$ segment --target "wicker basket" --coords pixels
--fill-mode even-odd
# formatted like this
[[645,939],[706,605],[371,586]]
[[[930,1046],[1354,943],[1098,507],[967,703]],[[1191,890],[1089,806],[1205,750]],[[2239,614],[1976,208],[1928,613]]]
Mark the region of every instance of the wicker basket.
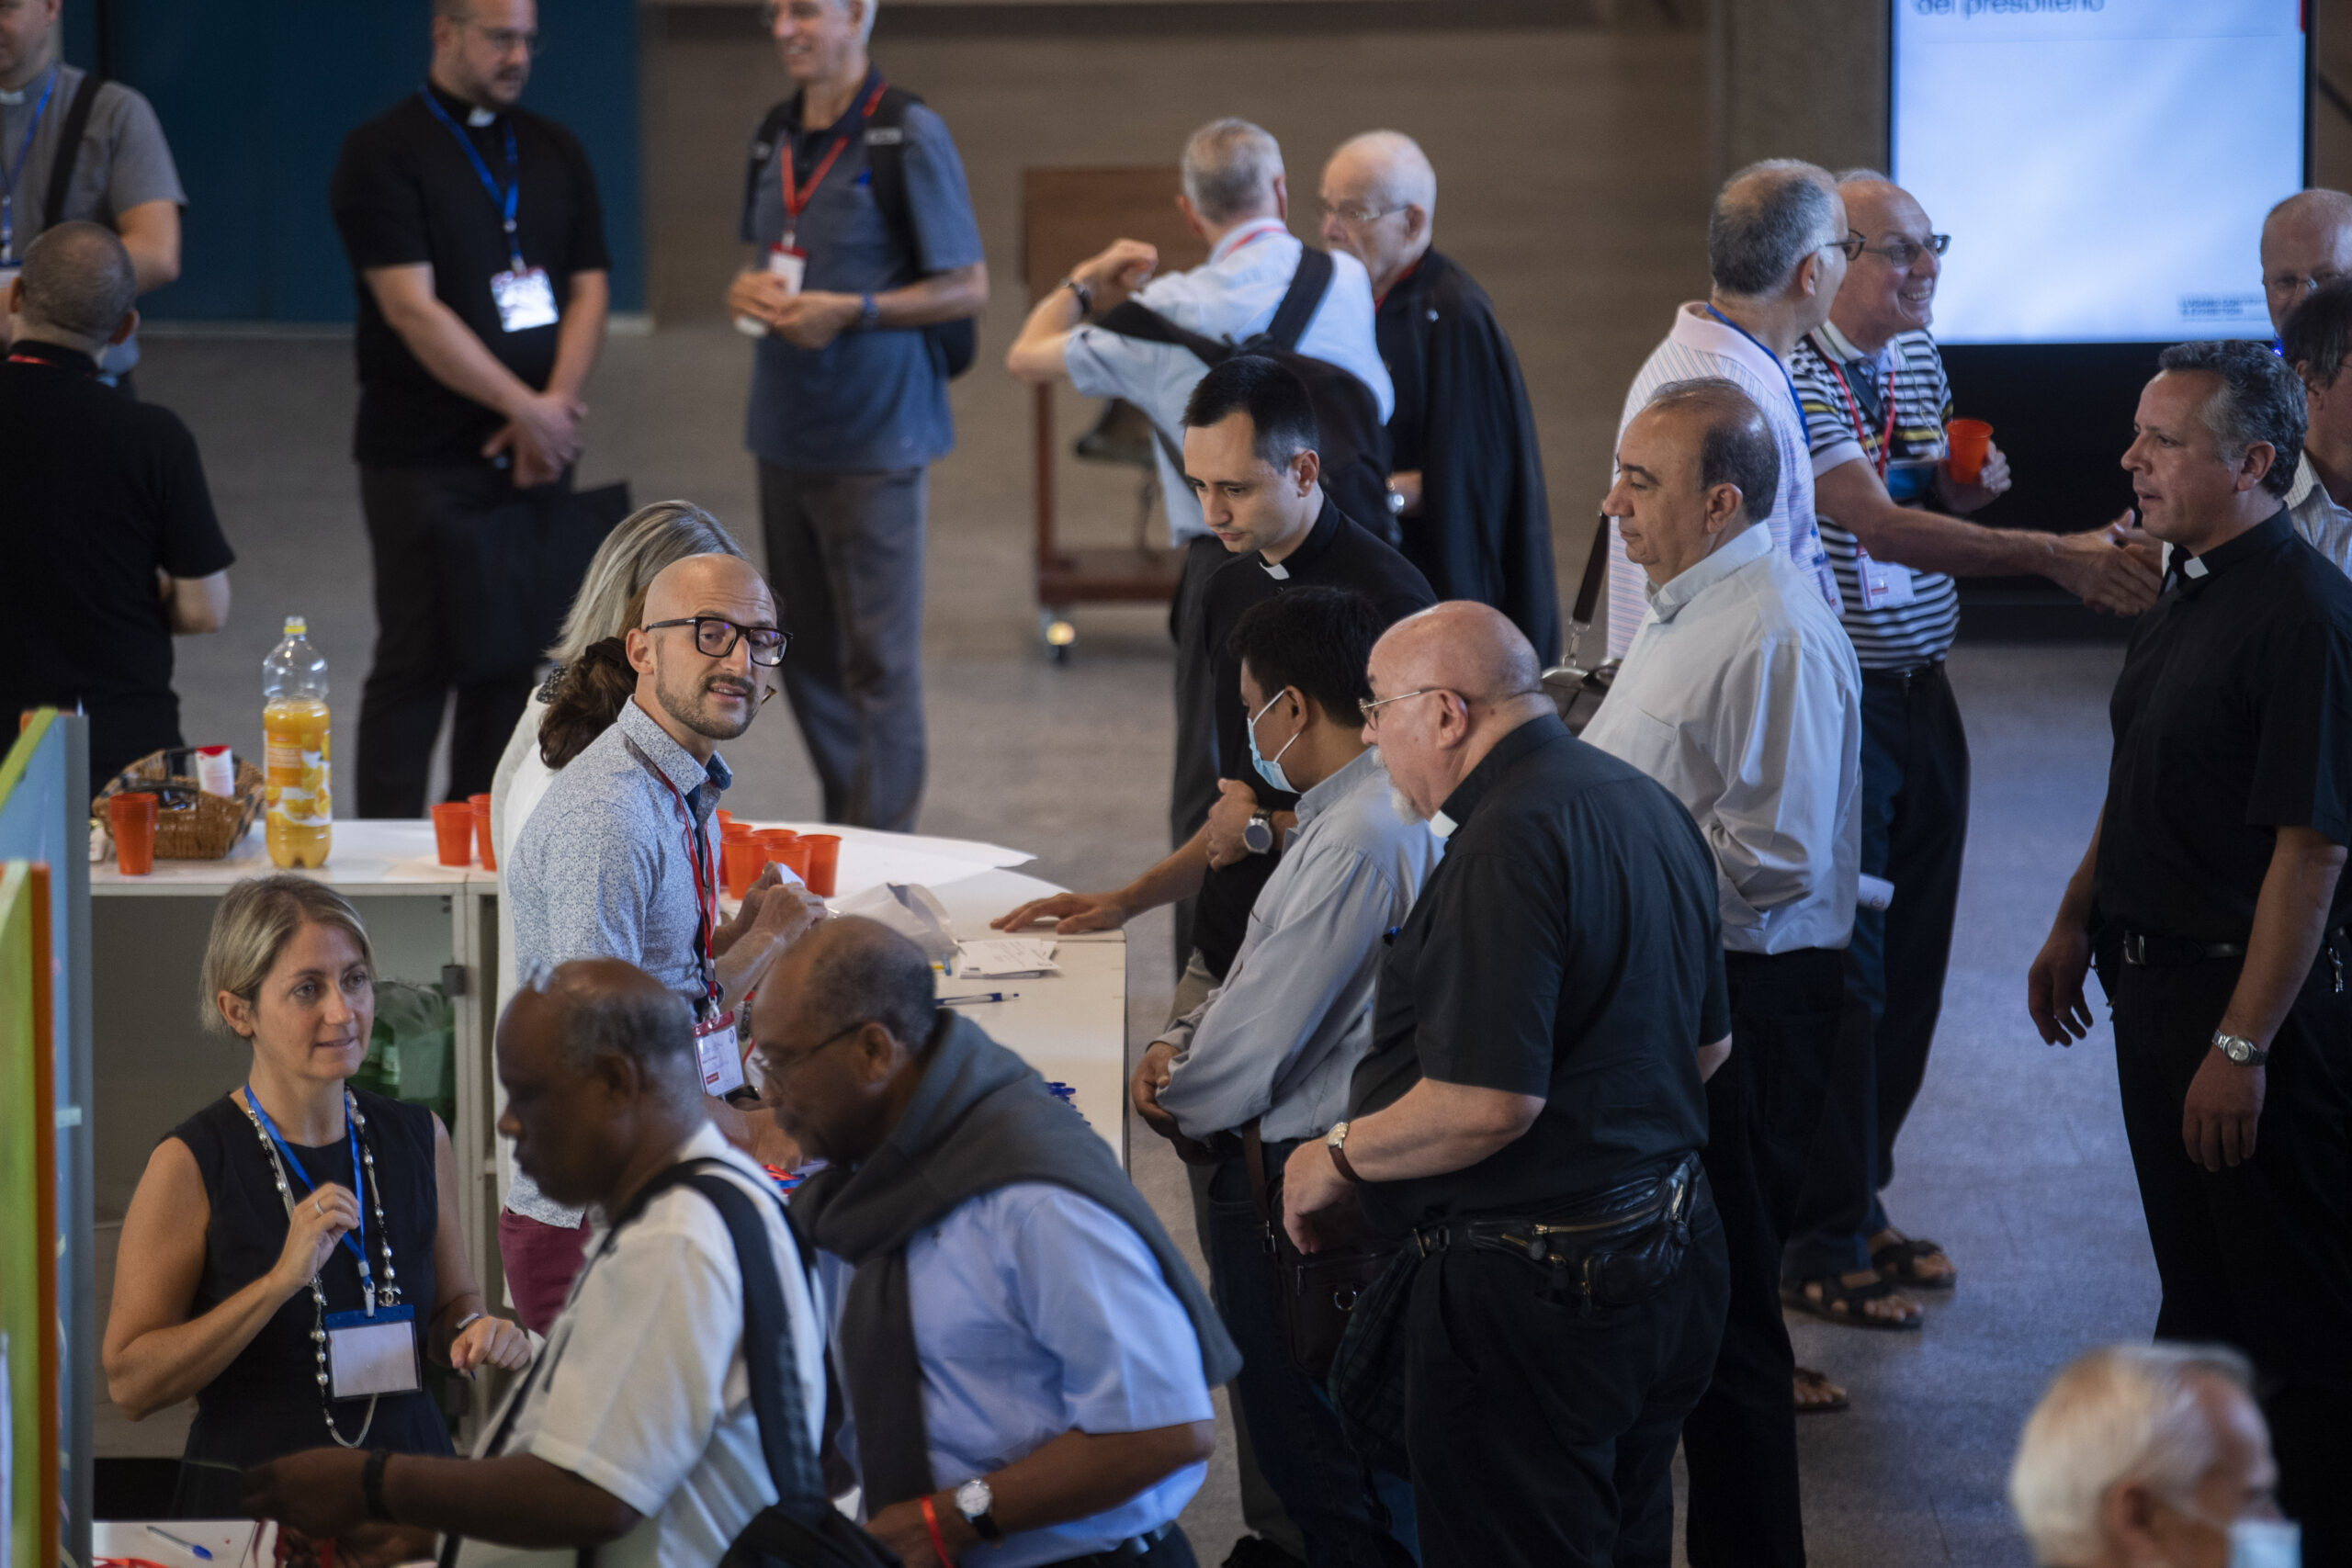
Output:
[[173,753],[159,750],[130,765],[109,782],[92,804],[93,817],[102,831],[109,820],[107,802],[115,794],[142,791],[160,795],[154,855],[157,860],[219,860],[226,858],[254,827],[263,809],[264,773],[250,761],[237,758],[235,764],[235,796],[224,797],[203,793],[192,776],[169,773],[167,760]]

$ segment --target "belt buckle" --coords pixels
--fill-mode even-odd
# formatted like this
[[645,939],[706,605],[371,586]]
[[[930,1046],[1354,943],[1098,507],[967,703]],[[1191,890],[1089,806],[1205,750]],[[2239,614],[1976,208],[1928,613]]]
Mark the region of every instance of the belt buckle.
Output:
[[2127,932],[2123,940],[2122,955],[2126,964],[2137,966],[2147,966],[2145,938],[2142,932]]

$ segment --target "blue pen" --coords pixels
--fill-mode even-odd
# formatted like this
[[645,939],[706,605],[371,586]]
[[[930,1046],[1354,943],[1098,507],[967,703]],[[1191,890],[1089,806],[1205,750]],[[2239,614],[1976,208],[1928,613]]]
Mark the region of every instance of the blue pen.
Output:
[[1001,991],[962,996],[949,997],[938,998],[940,1005],[998,1002],[1017,998],[1020,994]]
[[147,1528],[151,1533],[188,1551],[199,1558],[209,1562],[213,1560],[214,1554],[204,1547],[149,1524]]

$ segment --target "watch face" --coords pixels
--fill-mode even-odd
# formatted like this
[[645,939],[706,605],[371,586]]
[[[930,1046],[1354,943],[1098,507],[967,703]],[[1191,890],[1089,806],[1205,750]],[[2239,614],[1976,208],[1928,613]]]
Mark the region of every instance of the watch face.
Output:
[[990,1512],[993,1502],[992,1492],[985,1481],[976,1479],[967,1482],[958,1487],[956,1495],[958,1509],[968,1519]]

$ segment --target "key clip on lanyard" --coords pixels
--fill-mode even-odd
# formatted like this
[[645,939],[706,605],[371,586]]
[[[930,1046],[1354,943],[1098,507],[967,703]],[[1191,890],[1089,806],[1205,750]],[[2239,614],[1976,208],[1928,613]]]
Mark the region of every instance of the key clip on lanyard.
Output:
[[794,171],[796,132],[788,132],[782,140],[779,161],[781,195],[786,216],[780,247],[788,252],[796,249],[797,225],[831,166],[874,111],[888,87],[887,81],[877,81],[815,168],[804,191],[797,184]]
[[439,104],[429,89],[420,89],[420,95],[432,113],[451,131],[473,165],[480,180],[503,212],[503,226],[510,250],[510,266],[516,275],[526,270],[519,244],[516,218],[519,194],[519,160],[512,116],[503,116],[505,153],[511,182],[503,191],[474,142]]
[[[1883,481],[1886,476],[1896,417],[1896,388],[1899,366],[1890,365],[1887,375],[1885,423],[1875,456],[1876,471]],[[1858,401],[1840,367],[1834,358],[1825,355],[1845,398],[1857,438],[1867,444],[1869,433],[1862,420]]]
[[[353,1233],[345,1232],[340,1242],[356,1259],[368,1316],[376,1311],[376,1292],[373,1273],[366,1255],[366,1194],[358,1190],[365,1179],[355,1120],[346,1103],[346,1134],[350,1144],[356,1207],[359,1216],[356,1243]],[[307,1191],[316,1192],[317,1186],[275,1124],[249,1083],[245,1086],[246,1100],[254,1117]]]
[[34,108],[16,156],[7,167],[5,185],[0,185],[0,264],[12,265],[16,262],[13,243],[13,202],[47,105],[54,92],[62,73],[54,63],[49,71],[49,79]]

